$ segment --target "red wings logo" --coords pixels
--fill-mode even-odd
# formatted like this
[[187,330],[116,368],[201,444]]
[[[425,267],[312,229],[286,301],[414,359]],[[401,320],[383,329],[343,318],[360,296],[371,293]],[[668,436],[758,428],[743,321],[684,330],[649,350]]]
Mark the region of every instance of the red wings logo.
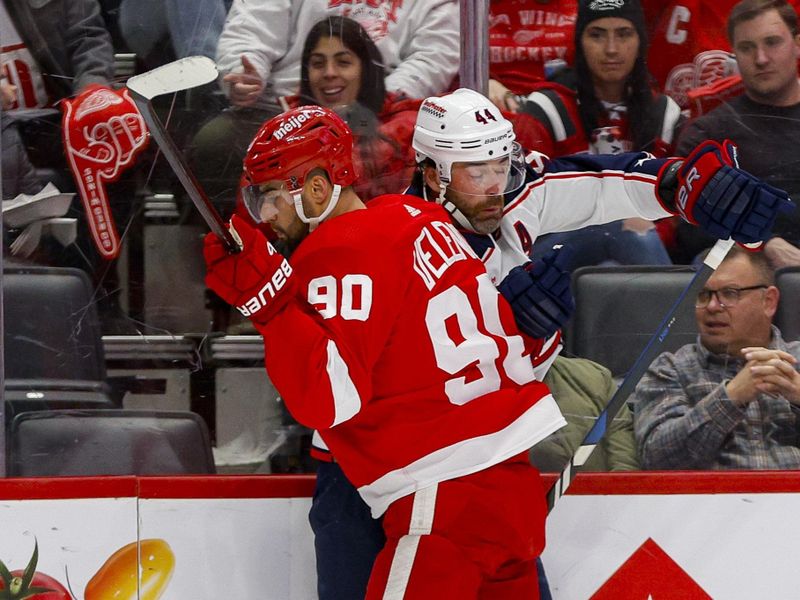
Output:
[[143,120],[126,90],[114,90],[99,86],[91,86],[75,98],[63,102],[63,121],[62,132],[65,152],[88,218],[95,245],[103,258],[112,259],[119,255],[120,241],[110,210],[104,183],[116,181],[123,171],[133,163],[135,156],[144,149],[148,140],[147,130]]
[[697,54],[692,63],[684,63],[673,67],[668,76],[665,85],[665,92],[672,97],[683,108],[688,107],[688,94],[690,90],[711,84],[716,81],[734,74],[738,71],[735,61],[730,53],[722,50],[709,50]]

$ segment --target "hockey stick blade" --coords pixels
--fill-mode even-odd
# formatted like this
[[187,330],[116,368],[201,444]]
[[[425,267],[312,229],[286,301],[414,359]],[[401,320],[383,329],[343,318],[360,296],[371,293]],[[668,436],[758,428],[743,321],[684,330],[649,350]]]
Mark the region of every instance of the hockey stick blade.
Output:
[[548,512],[552,511],[555,505],[568,488],[577,472],[587,461],[606,433],[610,424],[624,404],[652,362],[661,351],[663,342],[670,332],[672,326],[685,303],[694,300],[707,281],[728,253],[734,242],[730,239],[717,241],[688,285],[674,303],[622,382],[604,409],[600,414],[574,454],[563,469],[558,479],[549,490],[547,494]]
[[130,77],[126,84],[129,90],[143,98],[150,100],[157,96],[176,92],[196,87],[210,83],[218,78],[218,71],[213,60],[205,56],[192,56],[177,60],[136,76]]
[[189,168],[182,153],[177,147],[153,108],[151,101],[154,97],[181,91],[209,83],[215,80],[218,74],[215,64],[211,59],[203,56],[196,56],[180,59],[131,78],[126,82],[132,98],[149,129],[150,134],[156,142],[195,206],[213,233],[222,240],[229,252],[234,253],[242,249],[236,242],[216,209],[205,193],[195,175]]

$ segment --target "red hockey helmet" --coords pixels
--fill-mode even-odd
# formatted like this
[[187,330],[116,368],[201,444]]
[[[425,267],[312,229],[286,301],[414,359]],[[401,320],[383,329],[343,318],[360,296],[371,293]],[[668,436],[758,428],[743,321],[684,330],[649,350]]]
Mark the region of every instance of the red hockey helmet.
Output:
[[299,193],[303,186],[308,172],[315,168],[325,169],[333,185],[350,186],[356,181],[356,175],[353,160],[353,136],[345,122],[334,112],[326,108],[317,106],[302,106],[285,112],[269,120],[262,126],[249,146],[244,162],[244,172],[249,185],[243,189],[243,197],[252,213],[260,195],[259,186],[270,181],[283,181],[289,194],[299,199]]

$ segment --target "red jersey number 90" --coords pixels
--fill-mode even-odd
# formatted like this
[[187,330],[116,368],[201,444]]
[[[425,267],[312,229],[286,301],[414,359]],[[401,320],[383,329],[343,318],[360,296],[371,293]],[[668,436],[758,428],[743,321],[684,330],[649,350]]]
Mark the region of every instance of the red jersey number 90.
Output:
[[373,292],[372,280],[369,276],[361,274],[347,274],[339,281],[333,276],[323,276],[310,280],[308,287],[308,301],[320,314],[325,320],[338,316],[345,320],[366,321],[369,317],[372,304]]

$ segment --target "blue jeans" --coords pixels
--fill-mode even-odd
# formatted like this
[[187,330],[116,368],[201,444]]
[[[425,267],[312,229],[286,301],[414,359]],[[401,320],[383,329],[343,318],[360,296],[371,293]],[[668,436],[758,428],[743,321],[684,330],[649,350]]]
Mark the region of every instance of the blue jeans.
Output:
[[227,12],[224,0],[123,0],[120,6],[118,25],[126,43],[131,50],[141,56],[147,56],[165,35],[169,35],[177,58],[199,55],[203,55],[214,59],[219,36],[222,30]]
[[[316,486],[309,515],[309,520],[315,536],[315,546],[317,569],[317,583],[319,600],[357,600],[364,597],[371,570],[377,555],[386,541],[380,519],[373,519],[368,508],[353,485],[347,480],[338,464],[320,462],[317,471]],[[537,558],[540,600],[552,600],[541,561]]]
[[546,234],[537,238],[533,246],[532,259],[536,260],[549,251],[555,244],[565,244],[571,246],[575,252],[571,270],[584,266],[590,266],[608,262],[612,262],[624,265],[670,265],[672,262],[656,230],[652,228],[643,234],[622,229],[623,221],[616,221],[606,224],[589,226],[574,231]]

